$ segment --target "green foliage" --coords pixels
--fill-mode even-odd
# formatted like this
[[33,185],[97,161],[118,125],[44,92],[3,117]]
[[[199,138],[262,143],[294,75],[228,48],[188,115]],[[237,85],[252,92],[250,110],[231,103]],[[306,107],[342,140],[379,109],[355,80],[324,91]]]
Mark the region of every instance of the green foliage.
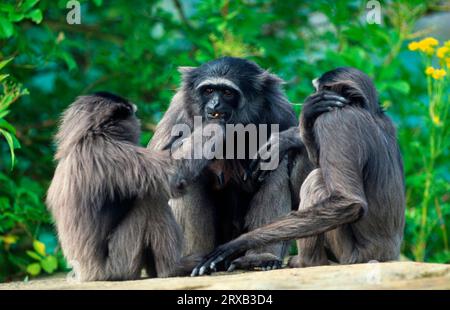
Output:
[[[27,89],[21,89],[20,85],[10,82],[8,78],[10,76],[7,74],[0,74],[0,81],[2,89],[2,93],[0,93],[0,133],[6,140],[10,150],[11,160],[11,166],[14,166],[15,156],[14,149],[19,148],[20,144],[15,136],[15,129],[9,122],[4,119],[10,112],[8,109],[11,104],[19,98],[24,95],[28,94]],[[0,61],[0,72],[12,59],[12,58]]]
[[[180,81],[177,66],[194,66],[223,55],[248,57],[286,80],[285,89],[297,112],[301,109],[300,102],[312,92],[311,80],[325,71],[338,66],[355,66],[373,76],[381,95],[380,101],[396,124],[404,160],[407,185],[407,219],[403,252],[408,258],[438,262],[450,262],[447,233],[450,219],[448,132],[448,115],[441,115],[441,126],[436,129],[428,110],[434,98],[427,88],[427,80],[419,58],[407,49],[407,42],[424,34],[412,32],[417,20],[427,12],[436,8],[436,1],[383,1],[383,25],[367,24],[364,17],[366,1],[267,1],[261,0],[245,1],[211,0],[173,1],[141,0],[81,1],[81,25],[69,25],[66,21],[66,0],[7,0],[0,3],[0,64],[0,82],[2,86],[0,109],[0,128],[3,136],[0,140],[0,281],[62,270],[66,267],[43,200],[54,169],[52,137],[61,111],[78,95],[100,90],[107,90],[127,96],[139,106],[138,116],[143,120],[143,145],[149,141],[153,129],[167,107]],[[443,142],[438,153],[433,153],[431,137],[438,135]],[[439,106],[448,106],[448,84],[446,84]],[[44,251],[34,245],[44,244]],[[15,165],[11,172],[11,156]]]

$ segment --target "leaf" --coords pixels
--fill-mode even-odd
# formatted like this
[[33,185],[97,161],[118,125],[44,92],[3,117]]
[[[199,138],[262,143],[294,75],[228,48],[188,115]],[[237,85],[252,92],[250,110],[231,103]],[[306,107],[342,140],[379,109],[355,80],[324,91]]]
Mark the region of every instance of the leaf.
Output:
[[34,259],[38,261],[41,261],[42,259],[41,255],[40,257],[36,252],[30,251],[26,251],[27,255]]
[[27,17],[31,19],[31,20],[37,24],[41,23],[41,22],[43,18],[42,11],[39,9],[34,9],[36,10],[32,10],[29,14],[28,12]]
[[12,168],[14,167],[15,159],[14,148],[14,144],[12,136],[10,133],[2,129],[0,129],[0,133],[4,136],[9,146],[10,150],[11,159],[12,163]]
[[12,36],[14,32],[14,28],[12,23],[8,20],[4,18],[0,17],[0,39],[4,39],[8,38]]
[[47,255],[46,254],[45,249],[45,244],[37,240],[34,240],[33,245],[33,247],[37,253],[43,256]]
[[7,78],[9,75],[10,74],[1,74],[0,77],[0,82]]
[[399,80],[401,81],[396,81],[389,84],[389,88],[390,88],[401,93],[406,95],[407,94],[410,92],[410,85],[405,81],[403,81]]
[[0,119],[1,119],[8,115],[10,111],[8,110],[3,110],[5,111],[0,111]]
[[19,22],[26,16],[21,12],[17,12],[13,11],[15,12],[10,12],[9,16],[8,17],[9,21],[12,22]]
[[101,6],[103,1],[101,0],[93,0],[94,3],[97,7]]
[[41,267],[39,263],[31,263],[33,264],[29,264],[26,269],[27,273],[28,273],[33,276],[35,276],[39,275],[41,271]]
[[54,272],[57,268],[58,267],[58,263],[56,257],[51,255],[49,255],[42,260],[41,263],[42,268],[48,273],[50,274]]
[[69,53],[64,52],[59,55],[65,62],[68,67],[69,71],[71,71],[77,68],[77,64],[75,60],[73,58]]
[[[0,118],[0,128],[6,129],[7,131],[13,135],[14,135],[16,130],[15,129],[13,125],[12,125],[7,121],[1,117]],[[1,113],[8,112],[9,114],[9,110],[5,110]]]
[[0,69],[2,69],[14,58],[12,57],[7,59],[6,59],[2,61],[0,61]]
[[29,10],[36,5],[39,1],[40,0],[25,0],[23,4],[21,5],[21,9],[25,12]]
[[13,135],[12,136],[14,149],[20,149],[21,147],[21,145],[18,139]]

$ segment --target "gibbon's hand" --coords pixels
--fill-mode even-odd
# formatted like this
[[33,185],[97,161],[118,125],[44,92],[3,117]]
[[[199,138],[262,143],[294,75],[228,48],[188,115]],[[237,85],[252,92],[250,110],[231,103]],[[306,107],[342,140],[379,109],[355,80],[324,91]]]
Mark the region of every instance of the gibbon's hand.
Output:
[[341,108],[348,104],[349,100],[343,97],[332,91],[322,90],[307,97],[303,105],[301,115],[302,115],[301,120],[303,126],[310,128],[314,125],[315,120],[322,114],[331,111],[335,108]]
[[272,170],[263,170],[262,167],[263,164],[267,164],[276,157],[278,160],[276,167],[281,160],[286,155],[290,148],[280,148],[281,145],[279,136],[271,135],[270,139],[262,146],[261,146],[256,155],[256,158],[251,161],[249,167],[245,172],[243,179],[247,182],[247,179],[251,179],[255,183],[259,183],[263,182],[266,177]]
[[199,276],[211,273],[217,271],[219,265],[224,265],[227,270],[230,262],[237,256],[245,251],[241,249],[241,242],[237,239],[236,239],[229,242],[218,247],[209,254],[203,258],[203,260],[192,270],[191,276]]

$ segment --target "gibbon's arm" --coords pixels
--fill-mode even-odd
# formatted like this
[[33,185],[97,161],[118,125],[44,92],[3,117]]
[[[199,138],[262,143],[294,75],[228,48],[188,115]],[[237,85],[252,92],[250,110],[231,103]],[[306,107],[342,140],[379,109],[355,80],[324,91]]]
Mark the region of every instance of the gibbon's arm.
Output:
[[[258,150],[256,159],[252,160],[248,173],[254,181],[262,182],[271,170],[261,170],[261,163],[270,161],[273,158],[278,158],[279,162],[290,151],[294,151],[299,153],[305,151],[305,145],[310,159],[313,163],[317,164],[317,147],[314,140],[313,126],[316,120],[321,114],[329,112],[336,108],[341,108],[348,104],[349,100],[331,91],[322,91],[309,96],[305,101],[302,111],[299,127],[292,127],[279,133],[278,136],[272,135],[267,143]],[[244,175],[244,180],[248,177]]]
[[[178,197],[184,194],[189,184],[192,184],[195,180],[210,163],[218,152],[222,151],[225,133],[223,128],[224,127],[218,124],[212,123],[197,129],[187,138],[171,153],[177,170],[169,180],[172,197]],[[194,151],[201,155],[201,158],[194,158]]]
[[310,161],[315,165],[319,165],[319,147],[316,141],[314,131],[314,125],[317,118],[324,113],[332,111],[337,108],[341,108],[351,103],[350,101],[336,93],[331,91],[322,90],[311,95],[305,100],[300,117],[300,132],[301,138],[307,150]]

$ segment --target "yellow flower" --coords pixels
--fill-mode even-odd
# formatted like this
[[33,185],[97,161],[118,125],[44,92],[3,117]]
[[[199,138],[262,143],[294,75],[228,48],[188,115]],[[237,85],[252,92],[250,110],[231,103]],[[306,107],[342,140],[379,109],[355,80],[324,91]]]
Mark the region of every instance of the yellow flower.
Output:
[[426,45],[431,46],[437,46],[439,43],[439,41],[432,37],[426,37],[428,38],[424,38],[421,42]]
[[433,113],[432,118],[432,120],[435,125],[440,125],[440,119],[438,115],[434,115]]
[[429,46],[426,46],[422,48],[422,51],[428,55],[430,55],[430,56],[434,54],[434,48]]
[[439,41],[434,38],[430,37],[427,37],[418,42],[412,42],[408,44],[408,49],[412,51],[420,50],[421,52],[426,53],[426,54],[431,56],[435,51],[434,46],[435,46],[439,45]]
[[437,49],[437,54],[436,52],[437,57],[443,59],[450,50],[450,48],[449,48],[445,46],[443,47],[441,47]]
[[426,68],[425,73],[427,75],[432,75],[434,73],[435,69],[432,67],[430,66]]
[[408,49],[412,51],[414,51],[418,49],[419,49],[420,46],[418,42],[412,42],[408,44]]
[[443,78],[445,75],[446,77],[446,71],[443,69],[435,69],[433,73],[432,74],[433,79],[437,80]]
[[445,42],[444,41],[444,46],[445,46],[450,48],[450,40],[449,40]]
[[7,245],[14,244],[17,242],[18,238],[18,236],[12,235],[5,235],[1,237],[2,241]]

